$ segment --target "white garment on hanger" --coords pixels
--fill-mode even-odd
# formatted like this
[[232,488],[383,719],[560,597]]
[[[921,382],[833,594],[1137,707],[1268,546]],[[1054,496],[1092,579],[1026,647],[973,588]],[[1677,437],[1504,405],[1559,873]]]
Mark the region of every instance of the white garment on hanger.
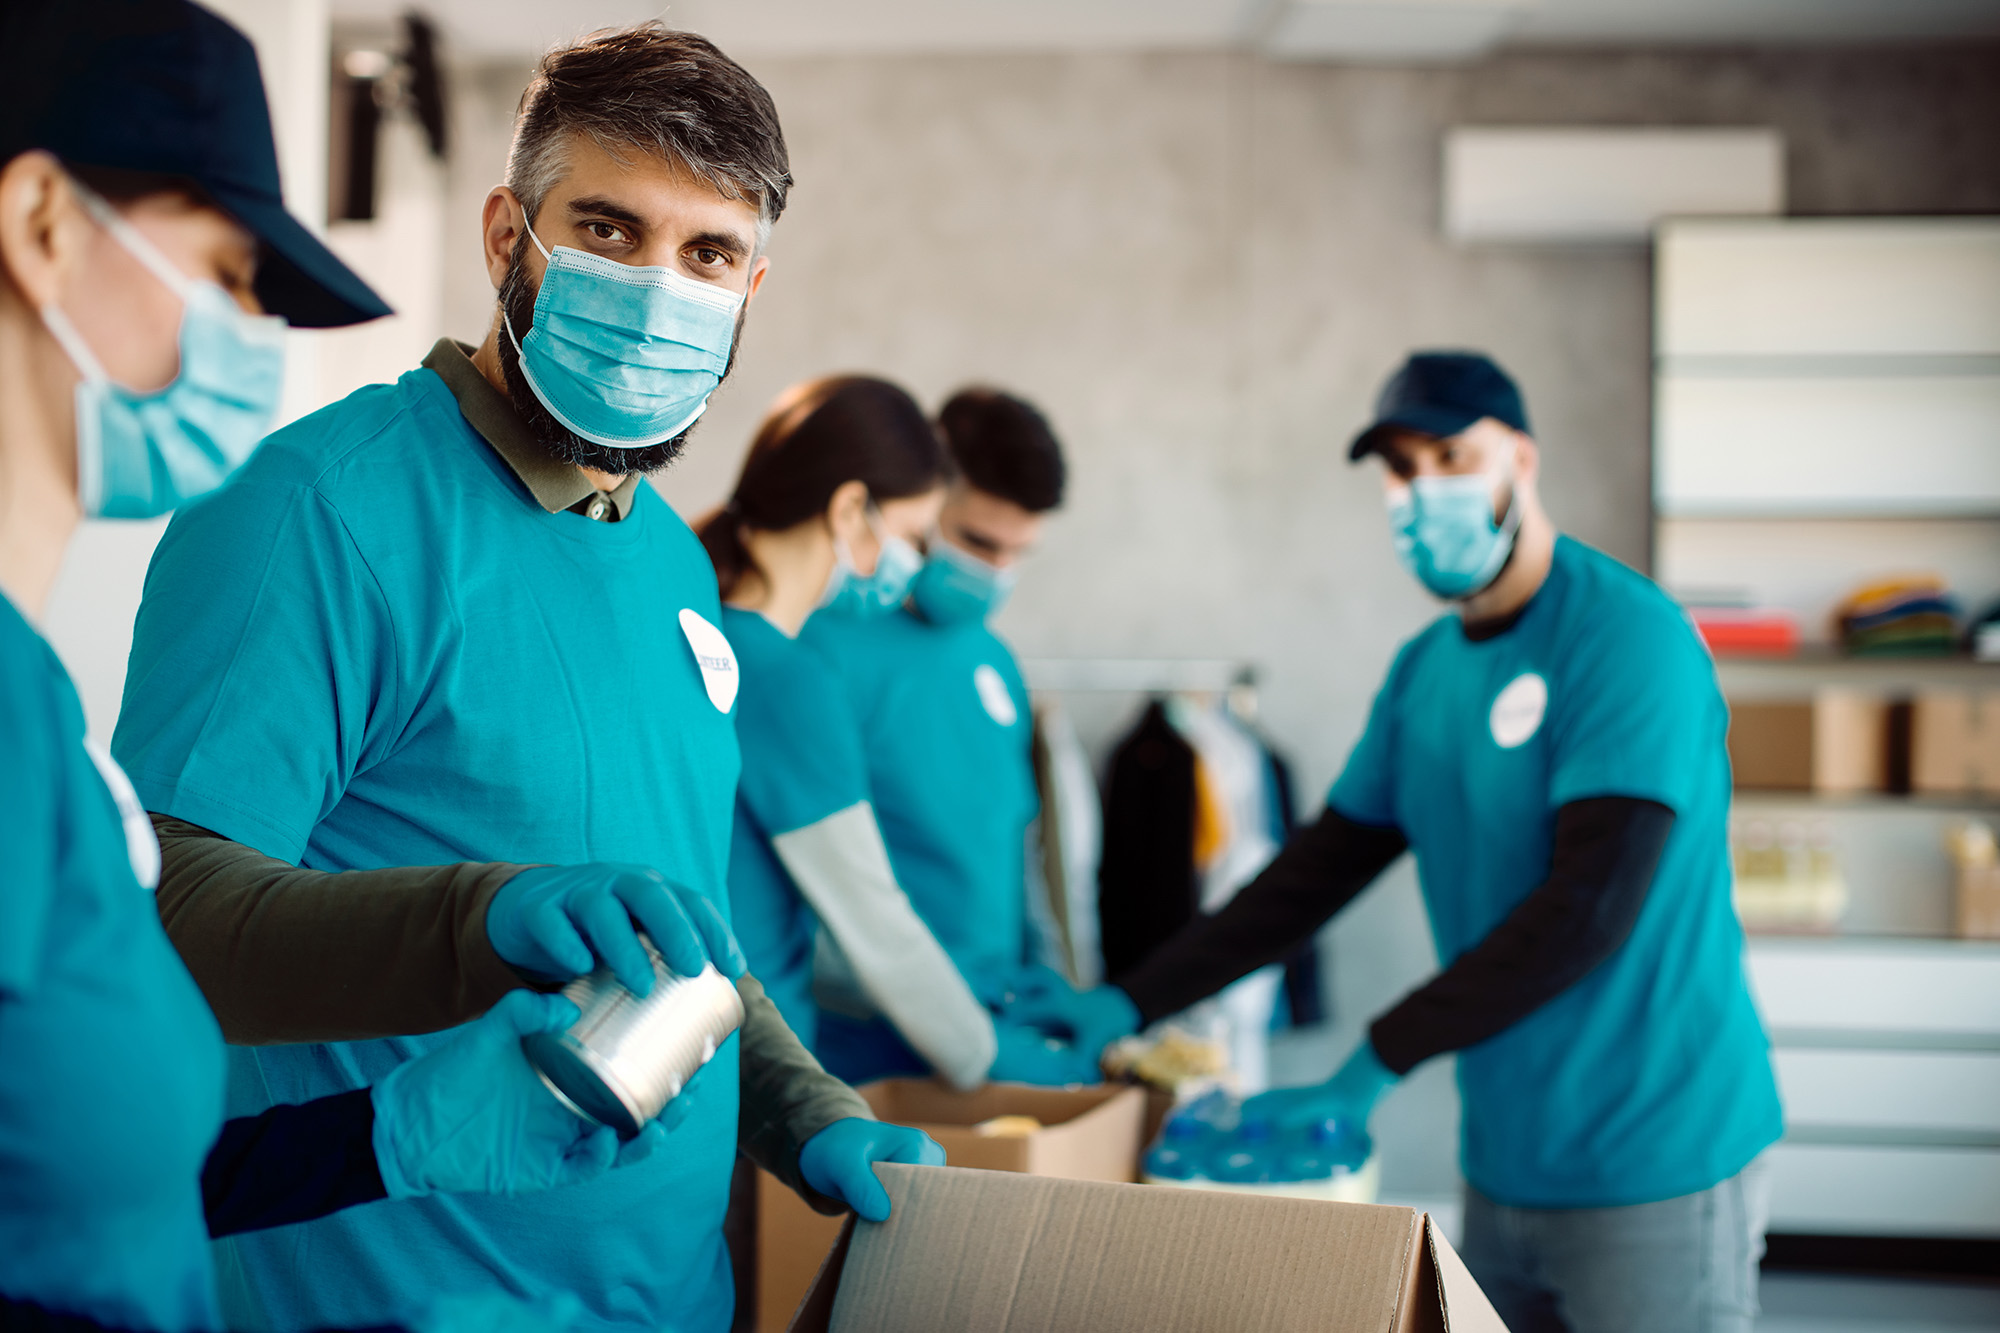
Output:
[[[1271,807],[1272,793],[1267,773],[1268,759],[1261,743],[1218,705],[1178,696],[1168,701],[1167,718],[1196,753],[1223,804],[1229,825],[1226,838],[1202,876],[1199,910],[1210,915],[1219,910],[1266,867],[1281,848],[1270,832],[1276,826]],[[1245,976],[1219,993],[1215,1000],[1220,1039],[1226,1042],[1242,1095],[1251,1095],[1268,1087],[1269,1035],[1283,976],[1283,966],[1274,963]]]
[[1063,969],[1079,989],[1101,983],[1103,968],[1097,897],[1097,879],[1102,850],[1102,800],[1089,758],[1067,712],[1052,700],[1037,704],[1036,723],[1047,757],[1048,791],[1043,793],[1044,836],[1053,835],[1056,860],[1062,882],[1058,887],[1067,922],[1068,966]]

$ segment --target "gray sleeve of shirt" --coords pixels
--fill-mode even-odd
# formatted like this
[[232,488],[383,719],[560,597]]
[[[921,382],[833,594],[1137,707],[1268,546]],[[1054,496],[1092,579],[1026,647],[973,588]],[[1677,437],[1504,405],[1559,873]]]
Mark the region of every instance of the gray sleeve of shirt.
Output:
[[512,989],[529,984],[494,953],[485,930],[486,909],[500,886],[525,867],[496,862],[329,873],[294,867],[185,821],[152,815],[163,853],[158,905],[162,923],[233,1045],[361,1040],[442,1030],[474,1019]]
[[808,826],[773,837],[773,850],[830,935],[870,1006],[885,1016],[945,1080],[961,1090],[977,1089],[984,1082],[998,1050],[993,1021],[897,882],[872,806],[864,800]]
[[740,1034],[740,1102],[738,1142],[743,1153],[800,1195],[814,1210],[829,1214],[845,1211],[846,1205],[806,1185],[798,1167],[799,1152],[807,1140],[837,1120],[853,1117],[875,1118],[867,1103],[848,1085],[826,1072],[796,1037],[756,978],[747,974],[736,983],[746,1011]]

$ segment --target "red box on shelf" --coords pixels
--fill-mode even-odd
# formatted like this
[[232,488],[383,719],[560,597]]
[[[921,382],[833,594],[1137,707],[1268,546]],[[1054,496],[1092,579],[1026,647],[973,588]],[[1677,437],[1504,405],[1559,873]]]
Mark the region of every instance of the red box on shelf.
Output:
[[1788,612],[1773,609],[1695,607],[1689,609],[1690,619],[1714,656],[1749,656],[1788,657],[1797,655],[1800,639],[1797,618]]

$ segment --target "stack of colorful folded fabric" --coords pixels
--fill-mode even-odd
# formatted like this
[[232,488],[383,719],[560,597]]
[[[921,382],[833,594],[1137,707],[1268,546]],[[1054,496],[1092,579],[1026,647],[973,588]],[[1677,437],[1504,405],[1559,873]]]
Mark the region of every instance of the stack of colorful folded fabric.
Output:
[[1846,653],[1858,656],[1937,656],[1953,654],[1957,647],[1958,603],[1939,576],[1919,575],[1880,580],[1855,590],[1834,611],[1838,638]]

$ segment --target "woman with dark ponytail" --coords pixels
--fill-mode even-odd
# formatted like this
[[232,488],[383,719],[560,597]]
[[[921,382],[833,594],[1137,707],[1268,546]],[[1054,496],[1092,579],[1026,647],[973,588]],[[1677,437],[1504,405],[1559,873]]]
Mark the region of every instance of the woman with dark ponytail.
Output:
[[860,731],[837,677],[796,637],[810,615],[871,615],[898,608],[921,561],[918,546],[937,519],[949,464],[921,408],[896,385],[868,377],[840,376],[805,381],[780,395],[761,422],[730,500],[700,523],[698,533],[715,566],[724,603],[722,627],[740,664],[737,724],[742,757],[729,876],[733,922],[750,967],[803,1041],[815,1040],[814,945],[820,926],[838,948],[822,958],[819,988],[886,1017],[941,1076],[962,1089],[996,1078],[1065,1083],[1095,1076],[1088,1062],[1028,1029],[995,1024],[896,882],[872,807]]

